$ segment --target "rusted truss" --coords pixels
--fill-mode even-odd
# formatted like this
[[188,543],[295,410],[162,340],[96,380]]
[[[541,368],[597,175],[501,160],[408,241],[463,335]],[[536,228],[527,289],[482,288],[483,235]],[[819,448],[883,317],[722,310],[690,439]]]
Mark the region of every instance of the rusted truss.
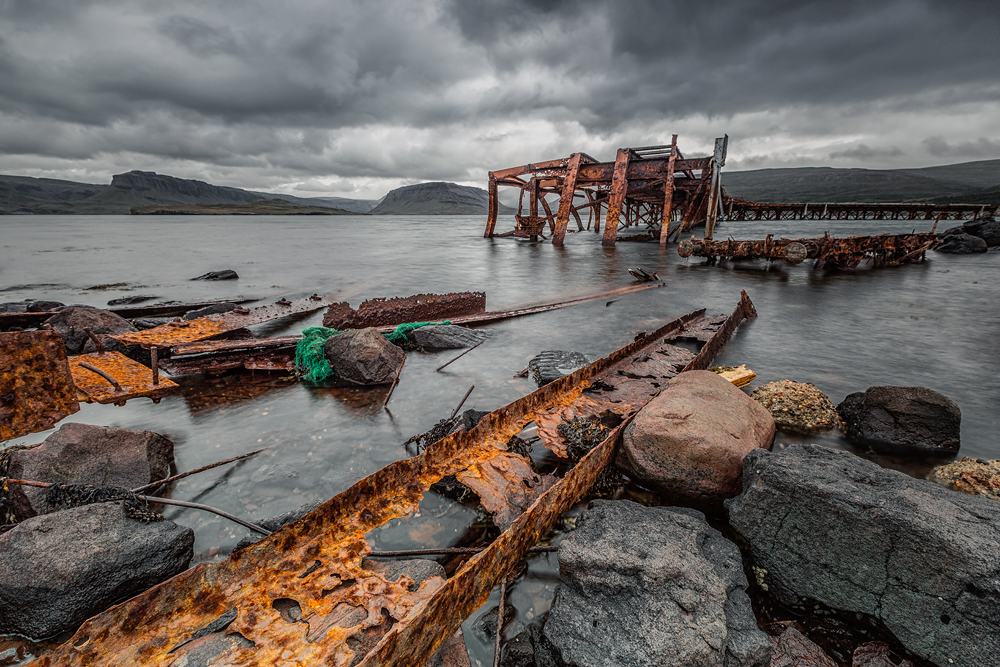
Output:
[[723,219],[729,221],[774,220],[959,220],[997,214],[1000,205],[962,204],[941,205],[917,203],[771,203],[751,202],[735,198],[724,197],[723,208]]
[[80,409],[68,363],[65,347],[59,334],[52,330],[20,333],[0,333],[0,442],[51,428],[62,419]]
[[938,235],[932,232],[893,235],[861,236],[841,238],[829,237],[797,239],[774,238],[770,234],[763,240],[738,240],[715,241],[692,238],[681,242],[678,247],[678,254],[683,257],[695,256],[713,258],[783,260],[791,264],[797,264],[807,259],[815,259],[817,268],[826,266],[839,269],[853,269],[866,259],[875,265],[894,264],[921,259],[926,251],[932,249],[939,241]]
[[[485,236],[519,236],[537,239],[548,226],[554,246],[563,244],[570,216],[574,217],[578,232],[593,228],[594,233],[600,233],[602,212],[604,216],[603,246],[614,246],[619,230],[636,227],[657,232],[662,247],[666,242],[672,220],[677,220],[679,229],[686,230],[701,222],[706,223],[706,237],[711,238],[720,202],[720,169],[725,164],[728,136],[716,140],[714,155],[686,159],[677,146],[677,134],[669,145],[619,149],[614,162],[601,162],[583,153],[576,153],[569,157],[489,172],[489,210]],[[515,230],[504,234],[495,234],[499,206],[497,189],[501,186],[517,187],[520,193]],[[552,194],[559,196],[558,209],[554,214],[545,196]],[[587,212],[586,227],[580,212]]]
[[[696,324],[700,312],[679,318],[602,359],[487,415],[474,429],[446,436],[413,458],[395,462],[360,481],[303,518],[221,562],[201,564],[87,621],[68,642],[34,662],[38,665],[183,665],[196,658],[201,665],[358,665],[362,667],[413,667],[424,665],[442,641],[453,634],[527,552],[590,487],[613,456],[617,442],[631,415],[650,398],[635,400],[621,412],[626,419],[572,469],[540,494],[491,545],[462,565],[447,581],[435,576],[415,587],[410,577],[391,577],[364,557],[372,551],[364,536],[372,529],[415,511],[424,493],[445,475],[458,474],[505,454],[508,439],[544,413],[562,405],[579,405],[598,380],[654,382],[664,374],[676,373],[678,360],[657,352],[669,336]],[[717,351],[739,321],[752,315],[753,307],[744,292],[738,307],[704,347]],[[703,367],[707,359],[689,359],[684,369]],[[377,642],[362,656],[354,651]]]

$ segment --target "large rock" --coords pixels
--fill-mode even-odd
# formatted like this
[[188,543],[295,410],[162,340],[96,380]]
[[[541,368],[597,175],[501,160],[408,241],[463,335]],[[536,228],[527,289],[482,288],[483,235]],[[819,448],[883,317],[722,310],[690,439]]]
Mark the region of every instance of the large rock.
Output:
[[391,383],[405,358],[405,353],[398,347],[392,344],[374,328],[365,329],[348,331],[329,338],[324,345],[325,354],[338,380],[361,385],[371,385]]
[[193,281],[211,281],[234,280],[240,279],[238,275],[234,270],[230,270],[226,270],[216,271],[212,271],[191,279]]
[[186,569],[193,555],[194,531],[167,521],[146,524],[126,516],[120,502],[84,506],[36,517],[23,522],[0,537],[0,633],[16,633],[35,638],[44,638],[73,628],[88,618],[173,576]]
[[956,491],[984,497],[1000,501],[1000,460],[973,459],[964,456],[961,460],[935,467],[928,476],[928,480]]
[[423,326],[411,331],[409,336],[416,345],[427,350],[446,349],[457,349],[474,346],[492,336],[491,332],[484,330],[476,330],[454,325],[435,325],[433,326]]
[[942,394],[924,387],[872,386],[865,391],[849,394],[836,408],[845,423],[847,439],[878,452],[897,454],[950,454],[958,451],[960,444],[961,413],[957,404]]
[[966,233],[958,232],[944,235],[941,244],[934,248],[938,252],[954,254],[968,254],[986,252],[988,248],[987,242],[981,238]]
[[1000,221],[998,221],[992,216],[986,216],[965,222],[962,227],[965,233],[981,238],[986,242],[989,247],[1000,246]]
[[[14,478],[65,484],[90,484],[96,486],[111,486],[129,489],[136,488],[167,477],[174,458],[173,443],[161,435],[148,431],[96,426],[77,423],[66,423],[39,445],[32,448],[10,452],[9,475]],[[9,504],[19,521],[49,512],[45,489],[12,485],[9,494]]]
[[60,311],[45,322],[61,335],[69,355],[80,354],[89,340],[86,329],[90,329],[94,334],[106,334],[111,335],[137,331],[135,327],[126,320],[115,314],[105,310],[89,307],[72,307]]
[[758,449],[746,457],[743,494],[727,502],[731,525],[746,539],[757,565],[764,569],[769,591],[786,604],[801,604],[807,598],[837,609],[876,616],[909,650],[939,665],[974,666],[994,664],[1000,652],[1000,504],[988,499],[956,493],[926,481],[883,468],[850,453],[811,445],[795,445],[777,454]]
[[768,666],[771,646],[766,635],[758,629],[746,590],[747,585],[739,549],[706,523],[701,512],[681,508],[645,507],[629,501],[597,501],[579,519],[576,530],[561,543],[558,556],[561,581],[543,633],[567,665],[578,667],[636,667],[648,665],[741,667]]
[[671,380],[667,389],[645,406],[626,429],[615,463],[633,480],[670,498],[674,503],[694,506],[713,505],[740,492],[744,457],[754,449],[772,447],[776,426],[769,412],[725,379],[710,371],[688,371]]
[[583,353],[557,350],[547,350],[541,352],[530,360],[527,367],[530,375],[540,387],[571,373],[590,363],[587,357]]
[[750,393],[751,398],[759,403],[771,413],[777,428],[794,433],[810,433],[828,430],[838,427],[841,422],[835,408],[829,398],[812,383],[800,383],[788,380],[782,380],[769,383],[756,388]]

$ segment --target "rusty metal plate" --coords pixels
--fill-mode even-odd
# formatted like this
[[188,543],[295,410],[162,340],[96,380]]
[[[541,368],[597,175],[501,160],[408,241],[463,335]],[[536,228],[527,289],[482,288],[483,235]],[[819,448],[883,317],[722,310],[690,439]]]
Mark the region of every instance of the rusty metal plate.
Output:
[[[483,603],[495,585],[591,485],[611,459],[627,419],[565,475],[532,503],[494,543],[467,563],[445,584],[430,579],[411,592],[407,578],[392,581],[362,558],[371,551],[364,535],[392,519],[410,515],[432,483],[502,456],[508,439],[522,430],[542,410],[575,401],[599,374],[639,353],[691,319],[693,315],[673,321],[656,332],[485,416],[473,430],[452,433],[412,458],[393,463],[363,479],[296,522],[218,563],[203,563],[87,621],[68,642],[32,663],[38,665],[164,665],[178,667],[188,663],[188,650],[209,635],[231,637],[207,665],[346,665],[411,667],[424,664],[444,638],[451,636],[466,617]],[[372,634],[383,635],[363,658],[356,652]]]
[[224,314],[210,315],[189,321],[176,321],[143,331],[126,333],[113,336],[118,341],[129,345],[138,344],[145,348],[155,347],[169,347],[180,344],[203,340],[222,333],[262,323],[290,315],[306,313],[326,307],[333,303],[331,296],[321,297],[315,295],[293,301],[280,300],[274,304],[250,309],[238,309]]
[[6,440],[51,428],[62,419],[80,409],[69,368],[65,347],[59,334],[53,331],[0,333],[0,440]]
[[[179,385],[161,376],[157,385],[153,384],[151,369],[117,352],[104,352],[81,355],[70,358],[69,362],[74,384],[81,393],[81,400],[100,404],[121,403],[129,399],[143,397],[158,397],[168,393]],[[85,368],[80,364],[88,364],[111,376],[119,384],[118,389],[107,379],[91,369]]]

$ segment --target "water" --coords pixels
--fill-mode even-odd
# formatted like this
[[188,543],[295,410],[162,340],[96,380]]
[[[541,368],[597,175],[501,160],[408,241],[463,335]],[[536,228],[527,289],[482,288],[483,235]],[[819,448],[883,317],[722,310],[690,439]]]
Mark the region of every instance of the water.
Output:
[[[746,364],[759,374],[753,386],[780,379],[815,383],[836,404],[847,394],[876,384],[925,385],[954,399],[962,409],[962,455],[1000,459],[997,437],[1000,365],[1000,251],[964,257],[929,253],[929,262],[899,267],[830,275],[812,270],[810,261],[797,266],[753,262],[707,266],[701,258],[680,259],[674,247],[627,243],[606,250],[592,232],[568,234],[565,247],[509,239],[482,239],[483,216],[415,217],[338,216],[330,217],[7,216],[0,219],[0,302],[39,298],[104,307],[108,299],[140,293],[189,302],[240,296],[270,300],[333,292],[356,307],[364,298],[470,290],[486,291],[489,310],[554,301],[630,284],[629,266],[658,272],[668,286],[492,325],[496,337],[438,374],[432,370],[455,353],[410,354],[387,413],[380,408],[386,389],[352,390],[310,387],[264,374],[220,378],[207,384],[189,384],[157,405],[140,398],[124,406],[87,405],[66,420],[156,431],[174,440],[178,470],[183,471],[265,446],[266,451],[249,460],[177,482],[169,495],[215,506],[247,518],[265,518],[337,494],[362,477],[407,454],[400,443],[449,414],[471,384],[476,387],[465,407],[492,410],[535,389],[532,381],[514,377],[540,349],[567,349],[602,356],[674,317],[705,306],[709,313],[730,313],[744,288],[754,301],[760,318],[741,327],[716,363]],[[394,522],[371,539],[376,549],[465,545],[483,530],[473,510],[429,493],[418,516]],[[884,221],[723,223],[716,238],[792,237],[911,232],[914,223]],[[195,561],[222,559],[248,531],[210,514],[168,507],[166,517],[196,530]],[[554,556],[538,556],[511,594],[522,624],[547,611],[558,572]],[[320,315],[256,327],[259,335],[295,333],[322,320]],[[778,447],[807,440],[849,449],[850,445],[834,434],[804,438],[779,434]],[[230,267],[240,274],[239,282],[191,282],[193,276]],[[467,630],[466,637],[475,660],[488,661],[491,649]],[[921,475],[924,467],[886,458],[880,462]],[[37,443],[51,433],[44,431],[9,443]],[[512,227],[512,221],[500,221],[498,232]]]

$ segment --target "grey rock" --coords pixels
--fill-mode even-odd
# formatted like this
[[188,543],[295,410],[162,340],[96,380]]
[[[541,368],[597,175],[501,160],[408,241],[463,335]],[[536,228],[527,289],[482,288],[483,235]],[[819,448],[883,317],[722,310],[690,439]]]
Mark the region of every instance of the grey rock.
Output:
[[743,494],[727,502],[731,525],[745,538],[771,592],[788,605],[812,598],[839,610],[872,615],[880,620],[908,649],[936,664],[968,667],[994,664],[1000,652],[1000,502],[963,494],[882,467],[849,453],[813,445],[795,445],[778,454],[756,449],[745,460]]
[[882,453],[901,454],[954,454],[960,449],[961,411],[956,403],[941,393],[923,387],[874,386],[865,391],[849,394],[837,407],[837,411],[845,423],[846,436],[851,441]]
[[57,301],[39,300],[28,303],[27,312],[35,313],[44,312],[51,312],[66,305],[66,304]]
[[[129,489],[136,488],[167,477],[174,458],[173,442],[161,435],[148,431],[96,426],[78,423],[66,423],[39,445],[28,449],[14,451],[10,453],[9,475],[15,478],[65,484],[91,484],[95,486],[111,486]],[[8,496],[8,502],[18,520],[49,512],[45,489],[13,485]]]
[[446,349],[458,349],[473,346],[492,336],[492,332],[485,330],[476,330],[454,325],[434,325],[420,327],[411,331],[409,335],[415,344],[427,350]]
[[112,299],[107,302],[107,306],[121,306],[141,303],[159,298],[154,295],[133,295]]
[[221,314],[233,311],[237,307],[237,303],[225,302],[207,306],[203,308],[189,311],[184,314],[183,319],[188,320],[193,320],[208,315],[217,314]]
[[7,302],[3,303],[0,303],[0,314],[14,314],[27,312],[28,306],[29,304],[25,302]]
[[119,334],[138,330],[126,320],[113,313],[105,310],[89,307],[71,307],[63,309],[45,321],[62,337],[68,354],[72,355],[81,353],[89,339],[85,330],[89,328],[94,334]]
[[170,322],[174,320],[174,317],[146,317],[144,318],[137,318],[131,321],[139,330],[143,330],[157,327]]
[[0,537],[0,619],[0,633],[15,633],[34,638],[44,638],[75,627],[88,618],[173,576],[186,569],[193,555],[194,531],[167,521],[146,524],[126,516],[119,502],[84,506],[28,519]]
[[561,543],[558,557],[562,581],[543,632],[566,665],[581,667],[635,667],[648,665],[741,667],[746,666],[767,667],[770,657],[770,644],[766,635],[757,628],[746,590],[747,585],[739,549],[708,525],[700,512],[683,508],[645,507],[629,501],[597,501],[579,519],[576,530]]
[[953,233],[943,236],[942,243],[933,249],[939,252],[953,254],[968,254],[984,252],[988,250],[987,242],[981,238],[964,233]]
[[555,350],[547,350],[539,353],[528,362],[529,375],[535,380],[536,384],[540,387],[571,373],[580,368],[590,363],[589,359],[583,353]]
[[232,270],[224,270],[220,271],[212,271],[191,279],[194,281],[211,281],[234,280],[238,280],[239,278],[238,274]]
[[330,337],[324,345],[325,354],[339,381],[362,385],[386,384],[392,382],[398,370],[405,359],[405,353],[398,347],[392,344],[373,327],[359,330],[352,330]]
[[985,241],[989,247],[993,247],[1000,246],[1000,221],[998,221],[992,216],[986,216],[963,223],[962,228],[967,234],[979,237]]

